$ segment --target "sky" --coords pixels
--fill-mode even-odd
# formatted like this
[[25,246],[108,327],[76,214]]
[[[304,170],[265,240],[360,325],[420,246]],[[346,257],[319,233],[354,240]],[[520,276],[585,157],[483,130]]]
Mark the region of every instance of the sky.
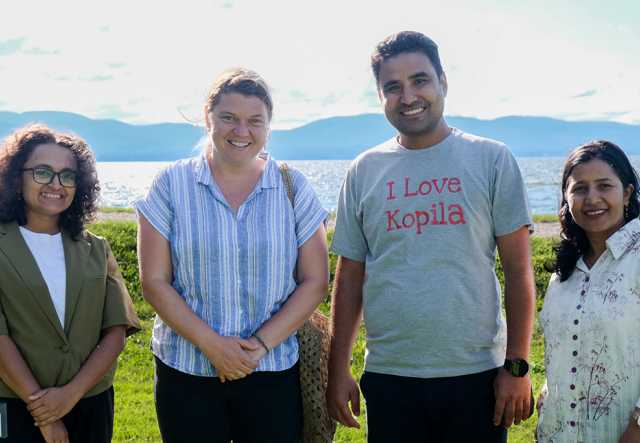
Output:
[[113,0],[106,2],[64,0],[50,1],[23,0],[4,2],[0,35],[0,110],[18,112],[45,110],[74,112],[93,118],[116,119],[135,124],[190,121],[201,124],[203,103],[212,80],[227,67],[244,66],[258,71],[271,86],[275,103],[273,129],[296,127],[324,117],[382,112],[368,61],[375,45],[387,36],[400,30],[417,30],[437,41],[449,86],[446,115],[491,119],[508,115],[546,116],[568,120],[601,120],[640,124],[640,1],[634,0],[534,0],[457,0],[441,1],[419,0],[366,1],[354,0],[183,0],[179,1]]

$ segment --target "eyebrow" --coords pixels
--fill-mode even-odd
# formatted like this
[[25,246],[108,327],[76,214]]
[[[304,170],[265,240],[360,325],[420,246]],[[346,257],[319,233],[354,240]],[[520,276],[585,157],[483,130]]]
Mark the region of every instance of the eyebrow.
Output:
[[[235,117],[236,117],[236,114],[232,113],[234,112],[223,110],[221,110],[219,114],[222,115],[229,115]],[[261,114],[255,114],[248,117],[250,119],[260,118],[261,119],[265,119],[265,116]]]
[[[410,80],[415,80],[415,79],[424,77],[428,78],[432,77],[426,72],[424,71],[420,71],[415,73],[410,76],[409,77]],[[383,89],[395,84],[399,83],[399,81],[397,80],[390,80],[382,85]]]
[[[599,178],[595,180],[596,183],[601,182],[609,182],[613,180],[612,178],[608,177],[602,177],[604,178]],[[583,184],[587,182],[584,180],[575,180],[574,178],[574,185],[577,184]]]

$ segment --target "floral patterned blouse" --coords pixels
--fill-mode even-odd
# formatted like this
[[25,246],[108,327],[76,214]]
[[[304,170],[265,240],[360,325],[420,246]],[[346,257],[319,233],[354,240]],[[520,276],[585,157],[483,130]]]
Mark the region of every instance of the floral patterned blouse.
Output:
[[556,275],[552,276],[540,316],[545,340],[545,362],[547,378],[546,395],[539,419],[538,438],[540,443],[578,442],[591,443],[617,443],[628,424],[635,407],[640,405],[640,220],[632,220],[606,240],[607,248],[590,270],[581,258],[570,278],[561,283]]

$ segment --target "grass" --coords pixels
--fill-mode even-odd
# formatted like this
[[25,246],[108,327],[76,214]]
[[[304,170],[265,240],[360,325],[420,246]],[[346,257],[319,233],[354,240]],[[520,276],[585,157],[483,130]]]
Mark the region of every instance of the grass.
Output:
[[558,222],[558,216],[555,214],[534,214],[533,216],[533,220],[535,223],[552,222]]
[[98,212],[107,213],[135,213],[135,209],[134,208],[126,207],[100,207]]
[[[149,346],[154,313],[152,309],[141,296],[137,267],[136,250],[136,226],[133,222],[123,221],[111,221],[94,224],[90,227],[90,231],[107,238],[119,263],[137,311],[142,321],[143,331],[129,338],[126,348],[120,358],[115,384],[116,400],[114,442],[161,442],[155,414],[153,395],[153,359]],[[544,264],[552,258],[552,240],[533,236],[531,240],[539,309],[550,274],[544,270]],[[531,373],[536,397],[544,379],[543,352],[543,340],[537,325],[532,344],[530,359],[532,366]],[[512,428],[509,434],[509,443],[532,443],[535,427],[536,415],[522,425]],[[361,429],[357,430],[338,426],[335,442],[364,442],[365,415],[360,416]],[[353,375],[358,377],[362,374],[364,361],[364,332],[361,328],[354,350]],[[331,278],[333,281],[336,257],[331,253]],[[500,263],[497,263],[497,271],[501,284],[503,278]],[[320,306],[323,311],[328,312],[329,306],[327,301]]]

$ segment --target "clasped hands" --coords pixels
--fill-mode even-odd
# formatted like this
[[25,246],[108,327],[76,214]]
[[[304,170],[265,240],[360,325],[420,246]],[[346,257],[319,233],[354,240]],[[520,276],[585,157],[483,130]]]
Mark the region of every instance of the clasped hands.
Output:
[[253,337],[246,339],[230,336],[232,337],[220,337],[214,342],[210,342],[200,348],[202,350],[213,365],[221,382],[237,380],[245,377],[250,374],[256,369],[261,358],[266,354],[266,350],[260,344],[257,339]]

